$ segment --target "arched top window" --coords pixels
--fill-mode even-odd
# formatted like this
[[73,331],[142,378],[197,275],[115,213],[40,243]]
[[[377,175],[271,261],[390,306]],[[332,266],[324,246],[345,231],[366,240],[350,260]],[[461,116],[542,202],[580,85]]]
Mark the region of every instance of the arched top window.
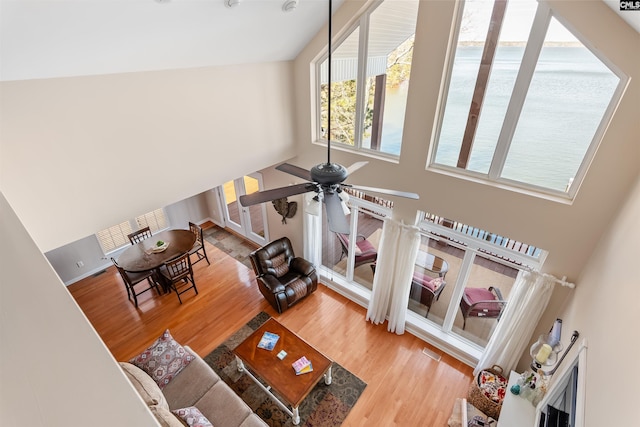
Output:
[[[390,157],[398,157],[400,153],[409,80],[418,7],[418,0],[376,2],[363,14],[349,31],[333,46],[332,59],[331,141],[343,147]],[[316,64],[317,97],[319,104],[316,108],[318,118],[317,141],[327,140],[327,55]]]
[[459,174],[570,199],[574,197],[593,157],[628,79],[606,59],[591,49],[588,43],[570,30],[545,2],[533,0],[467,0],[460,12],[457,34],[457,44],[449,73],[435,142],[429,166]]

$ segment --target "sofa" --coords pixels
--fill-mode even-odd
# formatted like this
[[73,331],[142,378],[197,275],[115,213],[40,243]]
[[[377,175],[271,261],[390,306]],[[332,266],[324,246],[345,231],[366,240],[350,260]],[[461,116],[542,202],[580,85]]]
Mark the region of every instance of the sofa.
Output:
[[[167,381],[161,383],[163,387],[144,370],[137,366],[135,358],[127,362],[119,362],[123,371],[156,418],[162,427],[200,426],[249,427],[268,425],[254,413],[251,409],[215,372],[206,362],[187,346],[183,346],[189,362]],[[211,424],[206,423],[207,419]]]

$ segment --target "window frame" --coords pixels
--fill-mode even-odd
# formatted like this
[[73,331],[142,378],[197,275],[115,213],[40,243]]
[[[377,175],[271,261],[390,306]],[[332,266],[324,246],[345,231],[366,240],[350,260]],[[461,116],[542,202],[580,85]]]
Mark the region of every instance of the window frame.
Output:
[[[549,5],[543,0],[539,0],[535,15],[508,105],[492,158],[488,173],[484,173],[437,163],[436,159],[451,81],[460,30],[465,7],[458,8],[454,34],[440,94],[441,103],[438,110],[436,126],[427,160],[427,170],[445,173],[459,178],[471,180],[561,202],[572,203],[594,158],[608,126],[629,82],[629,77],[611,61],[603,55],[584,37]],[[509,151],[527,96],[530,84],[533,79],[552,17],[556,20],[575,36],[577,40],[611,71],[619,80],[600,122],[578,168],[571,184],[566,192],[534,184],[518,181],[501,176],[506,162]]]
[[[332,149],[356,152],[377,159],[399,163],[400,151],[397,155],[379,150],[363,147],[363,130],[365,110],[364,109],[366,93],[367,68],[370,21],[370,17],[385,0],[375,0],[357,17],[349,24],[344,27],[337,35],[332,38],[332,48],[334,52],[352,35],[354,31],[358,30],[358,52],[357,56],[358,64],[356,75],[356,110],[354,116],[354,144],[350,145],[332,139]],[[323,134],[322,121],[322,65],[328,58],[328,46],[312,61],[312,73],[313,91],[315,98],[313,116],[315,120],[315,131],[312,143],[326,146],[328,142]],[[417,11],[416,13],[416,30],[417,26]]]
[[[122,225],[128,223],[131,230],[130,233],[134,232],[148,226],[149,226],[153,234],[170,228],[169,219],[164,208],[159,208],[146,213],[124,221],[99,231],[95,235],[101,249],[105,256],[108,256],[128,246],[130,242],[127,236],[122,229]],[[108,232],[112,236],[111,229],[120,226],[121,237],[124,242],[122,245],[111,248],[106,247],[103,240],[100,235],[101,233]],[[156,227],[152,224],[148,224],[146,217],[151,214],[155,217],[161,213],[162,215],[161,220],[164,221],[164,228]]]

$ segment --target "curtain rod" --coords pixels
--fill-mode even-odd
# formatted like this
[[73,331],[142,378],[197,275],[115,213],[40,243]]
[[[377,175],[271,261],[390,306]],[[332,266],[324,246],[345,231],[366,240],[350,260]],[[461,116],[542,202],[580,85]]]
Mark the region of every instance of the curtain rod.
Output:
[[566,276],[563,276],[562,279],[559,279],[554,276],[550,274],[544,274],[545,279],[546,278],[552,279],[555,283],[559,283],[560,284],[564,287],[568,287],[572,289],[574,289],[576,284],[569,282],[566,281]]

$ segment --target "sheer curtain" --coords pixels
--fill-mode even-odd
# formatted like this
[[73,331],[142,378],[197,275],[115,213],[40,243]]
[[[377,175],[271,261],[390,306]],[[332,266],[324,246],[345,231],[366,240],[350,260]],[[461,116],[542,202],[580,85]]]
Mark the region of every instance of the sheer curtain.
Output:
[[380,243],[371,297],[366,318],[376,324],[383,323],[388,313],[389,316],[388,331],[403,335],[411,281],[420,242],[420,236],[418,227],[406,225],[390,218],[385,218]]
[[303,228],[304,232],[303,253],[303,257],[316,266],[321,265],[322,261],[321,251],[322,249],[322,240],[321,235],[322,231],[321,214],[321,202],[313,200],[315,193],[307,193],[304,197],[304,220]]
[[506,374],[515,368],[529,341],[531,336],[543,313],[550,299],[555,281],[555,277],[536,272],[520,271],[516,279],[513,289],[510,294],[508,302],[498,324],[487,345],[474,371],[474,375],[478,374],[481,370],[496,364],[502,367]]

